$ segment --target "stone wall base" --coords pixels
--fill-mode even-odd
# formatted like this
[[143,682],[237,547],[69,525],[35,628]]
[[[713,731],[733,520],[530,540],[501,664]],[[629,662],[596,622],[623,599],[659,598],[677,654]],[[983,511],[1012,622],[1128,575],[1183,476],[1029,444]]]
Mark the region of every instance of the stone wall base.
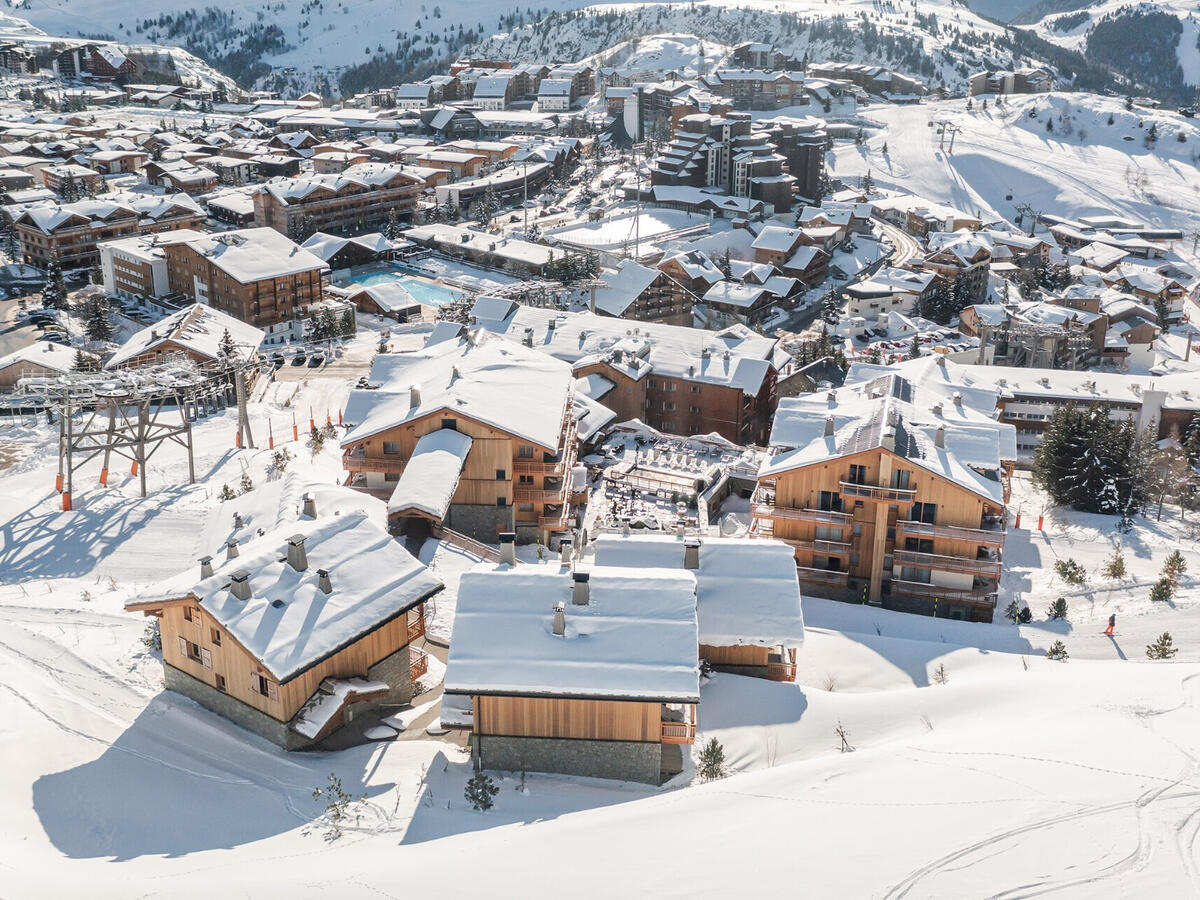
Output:
[[279,721],[227,694],[223,693],[164,662],[164,681],[167,688],[188,697],[208,709],[247,730],[287,750],[299,749],[311,743],[307,739],[288,728],[287,723]]
[[657,784],[661,783],[662,746],[656,742],[608,741],[482,735],[475,734],[471,739],[473,758],[479,768],[516,772],[544,772]]
[[496,544],[500,533],[513,531],[514,509],[511,505],[502,507],[492,505],[452,504],[442,522],[451,529],[485,544]]
[[410,649],[407,645],[369,668],[366,679],[373,681],[382,681],[388,684],[391,689],[387,695],[369,703],[360,705],[364,708],[380,705],[403,705],[411,702],[415,690],[410,675]]

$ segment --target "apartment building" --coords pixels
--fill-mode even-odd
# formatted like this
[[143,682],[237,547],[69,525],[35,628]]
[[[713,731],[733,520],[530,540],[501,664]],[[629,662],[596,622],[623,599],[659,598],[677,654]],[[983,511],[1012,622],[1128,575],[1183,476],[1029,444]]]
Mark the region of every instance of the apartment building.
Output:
[[401,221],[411,220],[419,196],[426,184],[425,179],[411,170],[397,165],[381,163],[367,163],[353,166],[338,174],[309,176],[274,180],[258,187],[253,195],[255,225],[273,228],[282,234],[295,234],[301,219],[323,232],[355,234],[377,228],[387,221],[389,212],[394,210]]
[[632,259],[622,260],[616,270],[601,271],[597,277],[601,284],[594,289],[590,303],[591,310],[599,315],[643,322],[656,322],[673,325],[690,326],[692,322],[692,303],[696,298],[665,271],[641,265]]
[[486,543],[495,543],[501,533],[515,532],[523,542],[548,541],[550,534],[571,528],[574,518],[570,500],[576,455],[576,423],[572,405],[574,379],[569,365],[544,354],[484,332],[467,332],[413,352],[377,355],[370,376],[371,388],[353,390],[344,412],[348,429],[341,442],[348,483],[388,498],[388,516],[395,530],[445,527]]
[[916,382],[886,369],[864,367],[868,379],[834,390],[780,400],[771,436],[772,455],[762,465],[752,507],[753,533],[786,541],[794,548],[801,585],[811,593],[941,617],[990,622],[996,606],[1005,536],[1008,480],[1016,453],[1015,430],[971,405],[987,406],[988,392],[951,390],[945,381]]
[[249,228],[219,233],[164,245],[169,291],[228,313],[249,324],[272,331],[307,316],[311,307],[321,302],[330,267],[323,260],[270,228]]
[[64,269],[94,265],[98,258],[97,246],[101,242],[129,235],[157,233],[181,229],[195,229],[201,226],[205,217],[203,211],[193,199],[184,194],[152,195],[131,195],[112,195],[62,204],[45,203],[23,207],[14,216],[13,222],[20,241],[22,258],[25,263],[45,268],[55,254]]
[[601,391],[592,398],[617,414],[618,422],[636,418],[663,432],[686,435],[715,433],[738,444],[764,444],[776,403],[777,359],[776,342],[738,324],[717,332],[648,322],[634,324],[588,312],[569,313],[525,306],[492,298],[480,298],[471,312],[471,323],[569,363],[577,377],[597,376]]
[[205,238],[204,232],[188,229],[181,229],[161,234],[138,235],[97,244],[105,291],[111,295],[131,297],[161,297],[170,294],[165,249],[168,244]]

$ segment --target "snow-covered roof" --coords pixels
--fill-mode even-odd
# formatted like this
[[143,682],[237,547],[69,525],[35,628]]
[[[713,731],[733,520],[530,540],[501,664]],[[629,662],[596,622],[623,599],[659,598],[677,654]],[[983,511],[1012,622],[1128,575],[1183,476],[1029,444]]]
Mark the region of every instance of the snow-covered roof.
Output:
[[221,232],[186,242],[188,246],[208,259],[212,264],[238,282],[247,284],[262,280],[284,277],[314,270],[325,270],[329,267],[323,259],[302,248],[286,236],[272,228],[258,227]]
[[361,285],[350,288],[347,294],[347,298],[354,298],[361,294],[365,294],[382,310],[386,312],[395,313],[420,307],[421,303],[400,282],[387,282],[375,285]]
[[652,373],[696,382],[737,388],[749,395],[757,395],[771,367],[775,341],[738,324],[718,332],[649,322],[632,323],[587,312],[568,313],[520,305],[503,319],[487,319],[477,314],[478,305],[472,312],[472,320],[484,328],[521,342],[529,329],[533,348],[572,364],[576,369],[600,361],[636,380]]
[[239,357],[248,358],[257,352],[265,333],[259,329],[206,304],[193,304],[133,334],[106,363],[105,368],[116,368],[131,360],[148,353],[168,342],[204,357],[215,360],[220,355],[220,343],[225,331],[229,332]]
[[703,299],[705,303],[716,303],[746,309],[750,308],[760,301],[764,294],[771,292],[763,286],[727,281],[722,281],[714,285],[704,294]]
[[473,441],[470,436],[455,430],[444,428],[429,432],[419,438],[388,502],[388,514],[399,514],[411,511],[421,512],[440,520],[445,516],[458,485],[461,473]]
[[622,316],[657,279],[661,273],[656,269],[644,266],[631,259],[621,261],[617,270],[602,271],[598,277],[602,283],[595,288],[595,303],[596,309],[616,317]]
[[[77,350],[73,347],[60,345],[47,341],[36,341],[0,357],[0,371],[15,365],[19,369],[24,366],[35,366],[64,373],[72,370]],[[91,357],[89,353],[84,357]]]
[[404,241],[392,241],[378,231],[356,236],[345,236],[316,232],[303,242],[300,247],[328,262],[334,255],[348,245],[353,244],[373,252],[379,253],[404,245]]
[[386,510],[384,502],[363,492],[328,482],[320,481],[299,472],[288,472],[279,480],[262,482],[251,491],[221,502],[208,513],[201,528],[195,551],[196,558],[209,554],[216,559],[222,558],[229,540],[236,540],[242,548],[262,536],[260,532],[273,532],[285,526],[312,519],[303,515],[306,496],[311,496],[317,517],[337,516],[360,511],[381,527],[386,525]]
[[[697,581],[697,610],[699,643],[712,646],[756,645],[798,647],[804,640],[804,627],[794,551],[782,541],[723,537],[703,537],[699,550],[699,568],[693,571]],[[683,569],[685,561],[685,541],[697,539],[663,534],[625,535],[604,534],[594,540],[596,566]]]
[[[589,573],[589,604],[574,605],[572,571],[555,565],[508,566],[484,562],[461,577],[444,687],[447,694],[546,696],[680,702],[699,701],[698,635],[696,621],[696,579],[690,572],[661,569],[597,567]],[[565,627],[562,637],[552,633],[556,604],[563,604]]]
[[341,446],[357,444],[366,438],[439,411],[481,422],[554,452],[558,446],[565,408],[573,392],[573,377],[569,366],[545,354],[486,334],[473,334],[404,353],[377,355],[369,379],[378,389],[354,389],[344,410],[348,429]]
[[[199,580],[199,568],[187,570],[134,599],[130,605],[137,606],[190,596],[282,684],[414,606],[441,589],[442,584],[385,531],[360,512],[286,525],[254,541],[246,552],[230,560],[214,563],[214,575]],[[301,536],[308,568],[297,572],[287,561],[288,541]],[[251,599],[241,601],[231,592],[231,579],[241,573],[248,575]],[[318,586],[317,570],[329,571],[333,590],[327,595]]]

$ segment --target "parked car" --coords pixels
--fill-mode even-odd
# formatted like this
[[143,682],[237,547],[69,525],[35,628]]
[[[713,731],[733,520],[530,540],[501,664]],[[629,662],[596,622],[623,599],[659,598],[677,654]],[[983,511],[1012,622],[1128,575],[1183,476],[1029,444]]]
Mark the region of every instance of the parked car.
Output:
[[292,358],[291,365],[297,367],[302,366],[306,361],[306,355],[302,353],[298,353]]
[[308,368],[320,368],[326,361],[324,356],[320,354],[314,354],[308,361]]
[[66,334],[62,332],[48,332],[38,336],[37,340],[54,343],[62,345],[70,345],[70,340]]
[[273,366],[276,370],[282,367],[285,362],[285,357],[280,353],[275,353],[271,358]]

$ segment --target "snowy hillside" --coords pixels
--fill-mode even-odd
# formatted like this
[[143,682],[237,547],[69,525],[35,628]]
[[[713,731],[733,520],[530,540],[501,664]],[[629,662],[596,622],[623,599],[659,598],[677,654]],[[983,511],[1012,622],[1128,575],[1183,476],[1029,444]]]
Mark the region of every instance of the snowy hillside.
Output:
[[1125,0],[1099,0],[1076,9],[1047,15],[1031,27],[1038,36],[1060,46],[1083,53],[1093,61],[1128,71],[1137,78],[1150,81],[1180,101],[1190,99],[1190,90],[1200,83],[1200,11],[1195,0],[1158,0],[1136,3]]
[[[1120,100],[1084,94],[1056,94],[1039,97],[1011,97],[1003,108],[991,103],[986,110],[977,99],[969,111],[964,100],[917,107],[872,107],[867,117],[883,126],[862,145],[839,145],[833,157],[832,174],[853,183],[869,169],[876,185],[906,192],[917,188],[924,197],[992,218],[1014,220],[1018,202],[1066,216],[1114,212],[1163,227],[1180,227],[1187,233],[1200,226],[1200,126],[1176,114],[1124,108]],[[950,154],[948,133],[943,150],[935,123],[943,120],[958,128]],[[1156,126],[1157,141],[1146,143],[1152,126]]]

